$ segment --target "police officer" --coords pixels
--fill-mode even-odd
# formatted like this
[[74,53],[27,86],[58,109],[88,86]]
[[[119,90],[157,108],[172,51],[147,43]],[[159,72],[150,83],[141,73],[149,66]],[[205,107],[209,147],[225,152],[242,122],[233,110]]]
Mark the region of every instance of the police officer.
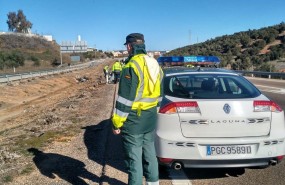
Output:
[[113,64],[112,69],[112,70],[114,77],[114,83],[116,84],[119,80],[120,79],[120,75],[122,68],[121,64],[118,60]]
[[142,185],[142,177],[145,176],[147,185],[158,185],[159,183],[158,165],[154,145],[154,132],[156,125],[158,100],[160,96],[163,73],[155,59],[146,55],[144,35],[139,33],[132,33],[127,36],[125,45],[127,48],[129,56],[123,69],[121,75],[118,92],[118,97],[112,119],[113,125],[113,134],[122,134],[123,147],[128,175],[128,185]]
[[108,73],[109,69],[109,67],[107,64],[103,69],[105,80],[106,78],[106,83],[108,83],[109,77],[109,71]]

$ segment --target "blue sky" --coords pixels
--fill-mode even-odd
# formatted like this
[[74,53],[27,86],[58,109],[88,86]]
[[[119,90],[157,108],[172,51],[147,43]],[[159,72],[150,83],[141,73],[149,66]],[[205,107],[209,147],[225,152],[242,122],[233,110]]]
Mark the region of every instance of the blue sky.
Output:
[[0,0],[0,31],[8,31],[7,20],[7,14],[22,9],[28,20],[33,23],[32,32],[46,35],[50,33],[59,45],[63,41],[76,41],[78,35],[80,35],[82,40],[86,40],[89,46],[104,50],[117,50],[126,49],[123,45],[126,35],[130,33],[137,32],[143,33],[145,37],[147,50],[170,50],[203,41],[220,36],[232,34],[250,29],[257,29],[278,24],[285,21],[285,0],[176,0],[79,0]]

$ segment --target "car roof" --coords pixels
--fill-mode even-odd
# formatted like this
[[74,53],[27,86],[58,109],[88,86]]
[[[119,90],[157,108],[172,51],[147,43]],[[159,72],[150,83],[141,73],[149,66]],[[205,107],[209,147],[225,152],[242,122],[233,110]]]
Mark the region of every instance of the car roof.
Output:
[[212,73],[223,74],[240,75],[240,74],[234,71],[221,68],[209,67],[198,67],[192,68],[181,66],[176,66],[174,67],[169,67],[163,68],[164,73],[166,76],[170,76],[176,74],[183,74],[188,73],[186,74],[193,73]]

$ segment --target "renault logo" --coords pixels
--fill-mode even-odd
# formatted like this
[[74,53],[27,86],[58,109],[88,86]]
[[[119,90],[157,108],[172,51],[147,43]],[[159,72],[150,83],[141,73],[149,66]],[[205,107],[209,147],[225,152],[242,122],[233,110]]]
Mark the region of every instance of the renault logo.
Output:
[[229,104],[225,104],[223,108],[224,112],[227,114],[231,113],[230,112],[231,108],[229,105]]

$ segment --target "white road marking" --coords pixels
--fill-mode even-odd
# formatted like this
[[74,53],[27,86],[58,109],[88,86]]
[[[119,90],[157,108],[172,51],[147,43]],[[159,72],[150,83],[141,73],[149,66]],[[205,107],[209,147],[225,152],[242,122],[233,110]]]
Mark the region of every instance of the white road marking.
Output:
[[178,170],[170,169],[168,170],[169,176],[172,180],[172,185],[192,185],[191,181],[190,181],[186,175],[183,170]]

